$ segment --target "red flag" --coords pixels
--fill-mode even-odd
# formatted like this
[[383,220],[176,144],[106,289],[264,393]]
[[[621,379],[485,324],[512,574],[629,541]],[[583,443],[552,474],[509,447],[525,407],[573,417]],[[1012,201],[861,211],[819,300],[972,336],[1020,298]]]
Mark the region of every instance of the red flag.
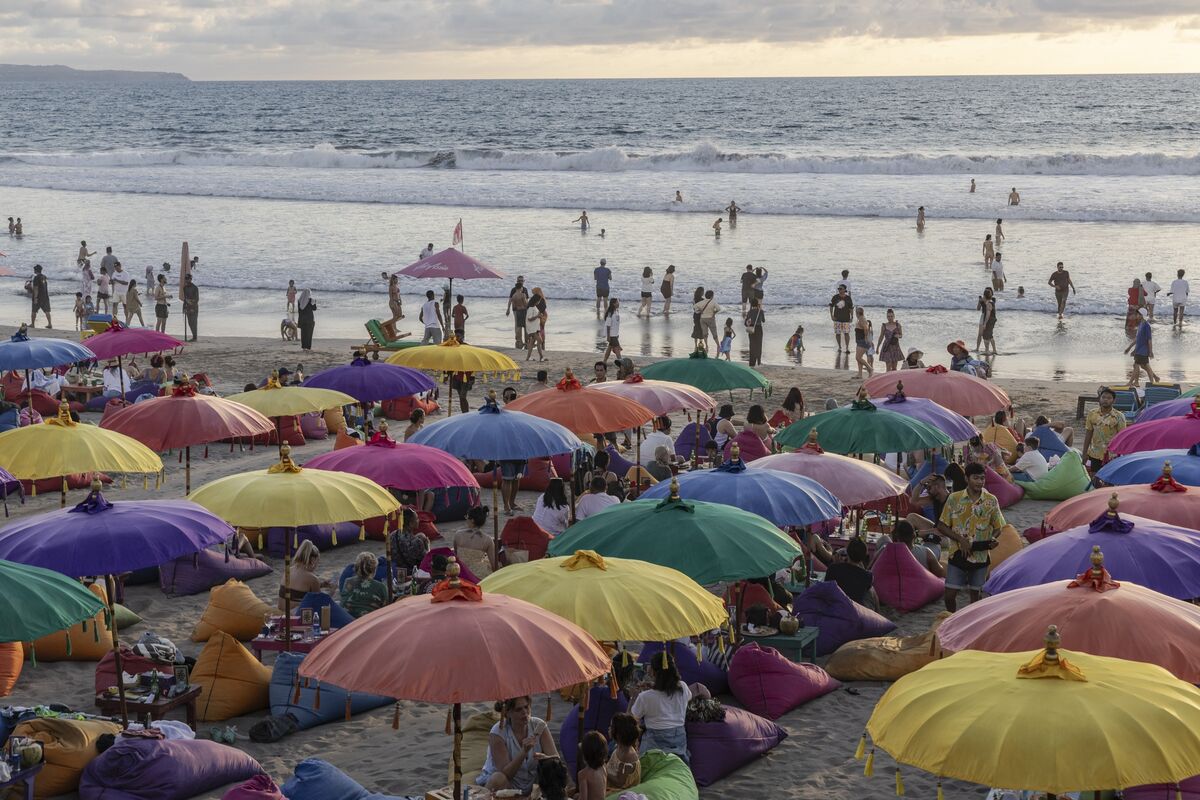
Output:
[[454,230],[452,240],[452,245],[461,245],[463,242],[463,227],[461,217]]

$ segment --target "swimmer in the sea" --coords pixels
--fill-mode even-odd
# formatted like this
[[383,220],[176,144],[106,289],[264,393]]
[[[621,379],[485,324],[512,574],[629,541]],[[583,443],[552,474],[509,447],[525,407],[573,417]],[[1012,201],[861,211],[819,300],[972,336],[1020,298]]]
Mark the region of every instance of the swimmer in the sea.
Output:
[[604,238],[606,235],[606,231],[603,227],[598,234],[600,238]]
[[919,233],[923,233],[925,226],[925,212],[924,205],[918,208],[916,227],[918,232]]
[[737,206],[736,201],[731,200],[730,204],[724,209],[730,219],[730,223],[733,224],[737,216],[741,209]]
[[581,232],[586,232],[590,226],[590,224],[586,210],[582,210],[579,217],[572,221],[574,223],[579,223]]
[[1018,206],[1020,202],[1020,196],[1015,187],[1013,187],[1010,192],[1008,199],[1008,205],[1013,206]]
[[681,192],[676,189],[674,203],[683,203],[684,201]]
[[720,238],[721,234],[721,227],[723,222],[723,218],[717,218],[712,227],[716,238]]
[[969,193],[975,193],[976,189],[976,184],[975,179],[972,178],[970,181]]
[[1002,229],[1002,224],[1003,220],[998,218],[996,221],[995,229],[994,246],[998,247],[1002,246],[1005,239],[1005,236]]

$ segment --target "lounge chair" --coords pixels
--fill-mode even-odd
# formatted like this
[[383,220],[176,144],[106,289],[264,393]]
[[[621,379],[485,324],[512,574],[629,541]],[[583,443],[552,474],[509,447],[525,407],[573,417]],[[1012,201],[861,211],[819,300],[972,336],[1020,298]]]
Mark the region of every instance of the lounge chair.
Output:
[[1115,395],[1114,408],[1123,413],[1128,421],[1134,421],[1141,409],[1141,405],[1137,393],[1131,388],[1120,388],[1112,387]]
[[411,332],[406,332],[402,334],[396,334],[394,338],[390,338],[384,328],[383,324],[378,319],[372,319],[365,323],[365,327],[369,335],[369,341],[352,349],[366,351],[372,353],[372,358],[377,360],[381,350],[388,351],[396,351],[420,345],[419,341],[402,341],[407,337],[412,336]]
[[1143,407],[1148,408],[1158,403],[1178,398],[1181,394],[1181,388],[1179,384],[1150,383],[1145,387],[1143,401]]

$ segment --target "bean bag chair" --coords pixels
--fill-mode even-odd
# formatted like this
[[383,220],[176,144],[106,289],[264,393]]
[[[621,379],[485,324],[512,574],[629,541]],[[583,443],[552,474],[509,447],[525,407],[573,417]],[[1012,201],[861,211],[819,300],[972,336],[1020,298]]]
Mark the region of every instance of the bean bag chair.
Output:
[[251,652],[233,637],[219,630],[212,635],[202,650],[191,672],[190,683],[201,686],[201,693],[197,701],[197,718],[202,721],[220,721],[268,708],[271,670],[259,662]]
[[556,474],[561,477],[566,478],[574,472],[573,465],[574,454],[570,453],[554,455],[550,459]]
[[242,784],[231,789],[221,796],[221,800],[285,800],[284,796],[279,788],[271,778],[264,774],[259,774]]
[[[36,659],[43,662],[66,661],[97,662],[112,647],[111,630],[105,619],[105,612],[101,611],[94,619],[76,625],[67,630],[50,634],[37,640],[31,644],[23,643],[25,658],[31,658],[31,651],[36,655]],[[103,602],[107,602],[107,595],[103,587],[97,584],[92,584],[87,588]]]
[[[462,726],[460,765],[462,772],[461,782],[464,787],[475,786],[475,781],[482,770],[488,751],[490,730],[500,719],[499,712],[488,711],[470,715]],[[453,784],[453,754],[451,753],[448,762],[448,771],[447,784]]]
[[699,792],[690,768],[678,756],[653,749],[642,755],[640,759],[642,782],[637,786],[610,794],[606,800],[618,800],[625,791],[643,795],[649,800],[699,800]]
[[75,792],[79,786],[81,775],[86,767],[97,755],[96,742],[104,734],[117,734],[121,729],[120,724],[98,720],[81,720],[33,718],[20,723],[12,732],[13,736],[28,737],[43,744],[45,765],[35,782],[35,798],[41,799]]
[[[135,654],[131,648],[121,643],[120,650],[122,661],[122,671],[128,674],[139,674],[153,670],[169,673],[173,671],[174,663],[160,662]],[[94,682],[97,695],[103,692],[108,688],[116,686],[116,675],[115,664],[112,652],[110,648],[96,665]]]
[[89,489],[94,477],[99,478],[103,484],[107,485],[112,483],[111,477],[102,473],[78,473],[65,476],[61,478],[57,477],[40,479],[35,481],[21,480],[20,484],[24,493],[31,496],[60,493],[65,479],[68,490]]
[[465,519],[469,511],[480,504],[480,494],[478,489],[474,487],[447,487],[433,490],[434,499],[432,512],[436,522],[458,521]]
[[159,579],[161,591],[172,596],[182,596],[200,593],[221,585],[230,579],[245,581],[272,573],[272,566],[257,559],[229,557],[222,550],[205,550],[193,555],[184,556],[159,567]]
[[742,709],[726,706],[724,722],[686,722],[686,733],[692,773],[698,785],[704,787],[713,784],[773,749],[787,737],[787,732],[775,723]]
[[418,519],[417,531],[426,535],[431,541],[442,538],[436,526],[436,518],[432,512],[422,511],[416,511]]
[[[128,401],[122,396],[116,396],[110,397],[100,394],[89,399],[85,405],[85,410],[89,412],[101,412],[102,416],[109,414],[109,407],[112,406],[112,411],[119,410],[127,405],[132,401]],[[45,413],[43,416],[51,417],[57,415],[57,409],[52,413]]]
[[502,544],[511,554],[513,550],[522,550],[528,552],[528,561],[537,560],[545,557],[548,546],[554,537],[543,529],[530,516],[520,516],[509,519],[502,530],[501,535]]
[[[636,466],[633,461],[625,458],[614,445],[610,444],[604,449],[610,456],[609,470],[618,475],[625,475]],[[631,450],[630,453],[632,455],[636,452]]]
[[300,416],[300,430],[306,440],[323,440],[328,438],[329,432],[324,416],[319,412],[310,412]]
[[825,665],[826,671],[834,678],[844,681],[894,681],[934,661],[937,657],[935,639],[936,629],[949,614],[943,611],[936,619],[931,629],[920,635],[905,637],[877,637],[848,642],[834,652]]
[[1064,442],[1058,432],[1048,425],[1033,427],[1030,435],[1035,436],[1039,439],[1039,452],[1048,460],[1055,456],[1063,457],[1070,449]]
[[439,409],[438,403],[434,400],[426,399],[417,394],[412,396],[402,397],[383,401],[381,405],[384,416],[393,420],[409,421],[413,410],[417,408],[422,409],[428,417]]
[[1020,551],[1024,545],[1016,529],[1011,525],[1005,525],[998,537],[998,546],[990,552],[989,573],[1010,557]]
[[1025,493],[1024,489],[1019,485],[1012,483],[1002,477],[990,467],[986,467],[985,484],[986,490],[995,495],[1001,508],[1007,508],[1020,501]]
[[21,672],[24,658],[23,646],[18,642],[5,642],[0,644],[0,698],[10,695]]
[[20,417],[18,409],[14,408],[10,408],[6,411],[0,412],[0,432],[15,429],[20,426]]
[[139,570],[125,574],[121,581],[124,586],[145,585],[159,582],[159,568],[156,566]]
[[728,674],[731,691],[740,704],[751,712],[774,719],[807,702],[837,689],[841,685],[819,667],[812,664],[794,663],[772,648],[762,648],[754,641],[739,648],[733,655]]
[[[387,559],[382,557],[378,557],[378,562],[374,577],[378,581],[385,582],[389,573],[389,564]],[[347,564],[340,574],[337,582],[339,595],[344,595],[344,586],[346,582],[354,573],[354,564]]]
[[195,642],[205,642],[219,630],[243,641],[252,639],[262,630],[264,615],[275,613],[275,608],[259,599],[245,583],[231,578],[226,583],[211,589],[209,602],[189,637]]
[[323,417],[327,432],[327,436],[331,433],[335,434],[343,433],[346,428],[346,423],[344,413],[341,407],[326,409],[323,413]]
[[18,416],[18,427],[24,427],[35,424],[40,424],[44,421],[42,415],[35,410],[27,407],[20,408]]
[[[583,715],[583,732],[598,731],[609,738],[609,727],[614,714],[628,710],[628,701],[624,694],[619,692],[615,700],[611,695],[611,689],[607,686],[596,686],[589,689],[588,706]],[[574,775],[576,771],[576,758],[579,739],[579,704],[574,704],[562,722],[559,737],[559,752],[568,766],[569,774]],[[486,740],[482,752],[486,756]]]
[[89,763],[82,773],[79,785],[79,800],[185,800],[234,782],[241,781],[263,773],[259,763],[241,750],[206,739],[164,739],[160,740],[120,737],[112,746]]
[[[365,533],[359,524],[351,522],[333,524],[300,526],[294,529],[286,528],[268,528],[265,533],[265,548],[265,552],[273,558],[284,558],[287,543],[287,535],[292,534],[291,549],[294,553],[302,541],[312,541],[319,551],[324,552],[335,547],[357,543],[360,538],[360,532]],[[248,531],[246,535],[254,542],[254,538]]]
[[818,655],[828,655],[848,641],[885,635],[897,628],[894,623],[874,611],[854,602],[833,581],[814,584],[804,592],[795,594],[793,598],[793,615],[802,618],[804,626],[820,628],[816,646]]
[[318,618],[322,608],[329,606],[331,610],[330,615],[330,629],[339,629],[348,625],[355,620],[348,612],[323,592],[308,592],[299,604],[294,606],[297,614],[301,609],[311,608],[314,612],[314,616]]
[[[299,701],[296,700],[297,672],[304,654],[281,652],[274,663],[269,689],[270,710],[272,715],[279,716],[290,714],[296,721],[301,731],[326,723],[347,719],[347,714],[358,714],[393,703],[393,699],[364,693],[352,693],[331,684],[312,681],[308,687],[305,680],[300,680]],[[320,693],[318,702],[318,685]]]
[[[696,653],[691,647],[678,644],[671,651],[675,658],[677,667],[684,682],[688,684],[701,683],[715,696],[728,693],[729,689],[728,675],[722,667],[710,661],[698,659]],[[646,642],[643,646],[638,658],[639,663],[648,663],[653,656],[661,653],[664,646],[661,642]]]
[[[360,534],[367,539],[378,541],[385,541],[386,534],[399,528],[399,513],[394,513],[384,516],[376,517],[362,521],[362,525],[356,528],[354,535],[355,540],[359,539]],[[339,545],[342,544],[342,528],[338,528]],[[350,523],[342,523],[345,525]]]
[[[544,492],[548,486],[553,465],[549,458],[541,458],[539,459],[530,459],[527,464],[524,476],[519,480],[519,490]],[[493,470],[483,473],[474,473],[475,477],[481,488],[491,489],[497,472]],[[613,467],[613,472],[620,472]]]
[[278,418],[278,434],[283,443],[293,446],[301,446],[306,444],[306,440],[301,428],[299,416],[283,416]]
[[770,454],[770,450],[760,437],[751,431],[742,431],[733,439],[727,442],[723,452],[724,459],[728,460],[731,456],[732,448],[735,444],[739,447],[739,454],[742,461],[749,462]]
[[1183,780],[1178,786],[1178,793],[1174,784],[1154,784],[1138,786],[1124,789],[1122,793],[1124,800],[1200,800],[1200,776],[1196,776]]
[[930,475],[932,471],[936,470],[939,474],[943,474],[948,464],[945,458],[940,455],[935,454],[933,461],[926,459],[912,474],[908,485],[908,489],[910,493],[920,482]]
[[339,450],[347,447],[360,446],[365,444],[364,440],[349,435],[344,427],[336,432],[334,450]]
[[330,763],[319,759],[307,758],[296,765],[293,776],[281,788],[283,795],[290,800],[402,800],[393,796],[370,792]]
[[1085,492],[1090,488],[1091,479],[1083,465],[1081,457],[1078,452],[1072,450],[1061,457],[1060,461],[1042,478],[1034,482],[1017,481],[1017,485],[1021,486],[1029,498],[1037,500],[1053,500],[1060,501],[1069,499]]
[[[419,566],[420,570],[429,573],[432,565],[432,559],[435,555],[454,556],[455,552],[451,547],[438,547],[436,548],[431,548],[424,556]],[[479,583],[480,581],[464,562],[459,562],[461,579],[469,581],[473,583]]]
[[142,622],[142,617],[120,603],[114,603],[114,618],[119,632],[123,632],[136,625]]
[[881,602],[900,612],[914,611],[942,597],[945,591],[945,581],[929,572],[916,558],[908,546],[901,543],[892,542],[887,545],[877,558],[872,568],[875,590]]
[[676,455],[689,460],[696,456],[701,459],[705,458],[707,443],[713,439],[707,427],[693,422],[684,426],[676,438],[674,446]]

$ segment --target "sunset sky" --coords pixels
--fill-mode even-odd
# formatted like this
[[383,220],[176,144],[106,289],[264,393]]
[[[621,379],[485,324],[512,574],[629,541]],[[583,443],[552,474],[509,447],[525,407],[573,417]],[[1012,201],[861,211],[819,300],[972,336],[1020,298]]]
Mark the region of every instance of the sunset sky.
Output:
[[177,71],[196,79],[341,79],[892,75],[1154,72],[1200,72],[1200,5],[1194,0],[759,0],[344,0],[336,3],[313,0],[41,0],[32,3],[0,0],[0,62]]

